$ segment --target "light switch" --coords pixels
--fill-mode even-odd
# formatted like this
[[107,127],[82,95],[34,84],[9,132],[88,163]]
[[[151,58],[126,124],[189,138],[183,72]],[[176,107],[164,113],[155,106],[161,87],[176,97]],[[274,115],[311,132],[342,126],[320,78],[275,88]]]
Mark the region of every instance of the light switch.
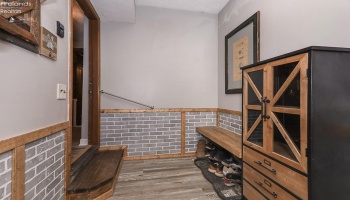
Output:
[[57,99],[59,100],[63,100],[67,98],[67,86],[63,84],[57,84]]

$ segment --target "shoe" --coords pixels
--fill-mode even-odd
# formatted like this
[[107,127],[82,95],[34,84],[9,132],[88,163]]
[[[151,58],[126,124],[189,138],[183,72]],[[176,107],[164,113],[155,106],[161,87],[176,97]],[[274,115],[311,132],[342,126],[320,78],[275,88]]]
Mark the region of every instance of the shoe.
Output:
[[239,163],[238,165],[236,164],[230,164],[229,167],[233,168],[237,168],[242,169],[242,167]]
[[224,160],[225,160],[231,157],[231,154],[226,151],[222,150],[219,150],[214,156],[214,160],[215,160],[221,163],[223,159]]
[[242,175],[242,170],[238,168],[232,169],[234,168],[224,166],[223,169],[223,174],[226,178],[228,174],[231,174],[238,175],[237,177]]
[[230,179],[226,177],[223,178],[224,182],[225,185],[231,187],[229,186],[233,186],[236,185],[241,184],[241,179]]
[[225,175],[225,178],[232,181],[235,180],[239,180],[240,182],[241,176],[242,178],[241,174],[229,173]]
[[210,160],[209,159],[210,163],[209,161],[210,164],[208,170],[209,172],[214,173],[215,173],[217,168],[218,168],[218,164],[220,163]]
[[212,150],[216,149],[216,146],[212,143],[210,142],[206,144],[206,149]]
[[205,149],[205,156],[208,157],[210,156],[211,150],[207,149]]
[[230,180],[225,177],[222,179],[224,180],[224,184],[229,187],[236,185],[234,184],[236,183],[231,182],[231,180]]
[[208,170],[209,172],[214,173],[216,172],[217,167],[214,165],[210,164]]
[[205,154],[206,147],[205,149],[206,141],[202,139],[200,140],[198,140],[197,148],[196,153],[196,157],[199,158],[204,158],[206,157]]
[[226,174],[230,173],[234,173],[234,172],[233,168],[224,166],[223,169],[223,175],[226,176]]
[[242,195],[242,186],[238,183],[235,184],[235,189],[239,195]]
[[218,151],[217,149],[213,149],[215,150],[210,150],[210,155],[208,156],[209,160],[211,160],[217,162],[214,158]]
[[241,168],[241,166],[239,162],[232,156],[231,157],[224,159],[221,161],[222,164],[227,167],[231,167],[233,168],[237,167]]
[[215,172],[215,175],[219,177],[223,177],[223,168],[224,166],[220,163],[219,163],[217,168]]
[[241,176],[242,174],[242,169],[240,168],[233,168],[234,171],[233,174],[236,174]]

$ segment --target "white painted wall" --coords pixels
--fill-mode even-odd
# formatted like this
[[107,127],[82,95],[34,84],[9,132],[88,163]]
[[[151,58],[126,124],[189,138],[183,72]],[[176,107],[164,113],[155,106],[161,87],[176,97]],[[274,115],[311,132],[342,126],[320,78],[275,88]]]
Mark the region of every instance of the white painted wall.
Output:
[[62,22],[65,27],[65,38],[58,38],[58,56],[57,61],[54,61],[11,44],[0,40],[0,64],[1,68],[0,79],[0,92],[1,96],[0,105],[0,140],[12,137],[62,122],[67,121],[68,117],[68,100],[56,100],[56,84],[60,83],[68,85],[69,48],[69,6],[68,1],[47,1],[41,5],[41,24],[53,33],[56,33],[56,21]]
[[225,79],[224,75],[225,71],[225,41],[223,37],[256,12],[260,10],[260,22],[261,60],[263,60],[296,50],[313,45],[318,46],[350,47],[350,28],[349,24],[350,14],[350,0],[338,0],[334,1],[324,0],[296,0],[290,1],[272,0],[268,1],[254,0],[231,0],[219,14],[219,26],[218,35],[219,39],[218,76],[219,82],[218,86],[219,98],[219,107],[234,110],[241,110],[242,103],[240,94],[235,94],[225,95]]
[[89,115],[88,117],[89,111],[89,36],[89,22],[88,18],[84,16],[84,22],[83,45],[84,49],[83,64],[83,81],[82,102],[82,118],[81,133],[80,146],[88,145],[88,123]]
[[[106,22],[101,24],[101,89],[121,96],[160,108],[197,107],[217,107],[218,103],[217,95],[218,91],[217,58],[218,45],[217,30],[217,15],[147,7],[137,7],[136,24]],[[102,93],[101,102],[101,108],[145,108],[140,106],[107,96]]]

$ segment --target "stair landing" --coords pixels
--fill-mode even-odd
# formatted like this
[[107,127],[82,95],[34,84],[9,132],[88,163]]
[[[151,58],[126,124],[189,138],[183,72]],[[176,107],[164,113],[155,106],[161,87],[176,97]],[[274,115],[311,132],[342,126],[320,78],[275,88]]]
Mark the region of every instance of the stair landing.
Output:
[[124,149],[112,150],[103,150],[99,149],[87,165],[82,169],[69,186],[67,191],[70,199],[72,200],[83,199],[85,200],[92,199],[99,197],[109,191],[112,193],[117,180],[116,180],[122,164],[122,160],[124,152]]

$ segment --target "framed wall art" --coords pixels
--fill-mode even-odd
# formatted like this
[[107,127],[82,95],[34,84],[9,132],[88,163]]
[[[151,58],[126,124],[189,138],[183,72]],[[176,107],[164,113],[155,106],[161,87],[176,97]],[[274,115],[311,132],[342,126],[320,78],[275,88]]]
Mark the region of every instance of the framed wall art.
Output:
[[260,61],[260,42],[259,38],[260,32],[260,13],[259,11],[249,18],[228,34],[225,37],[225,94],[229,94],[242,93],[242,72],[241,68],[248,65]]
[[40,50],[40,54],[49,58],[53,60],[57,60],[57,36],[56,36],[45,28],[43,27],[41,27],[41,35]]
[[31,51],[39,54],[40,32],[40,0],[0,0],[0,39],[4,40]]

